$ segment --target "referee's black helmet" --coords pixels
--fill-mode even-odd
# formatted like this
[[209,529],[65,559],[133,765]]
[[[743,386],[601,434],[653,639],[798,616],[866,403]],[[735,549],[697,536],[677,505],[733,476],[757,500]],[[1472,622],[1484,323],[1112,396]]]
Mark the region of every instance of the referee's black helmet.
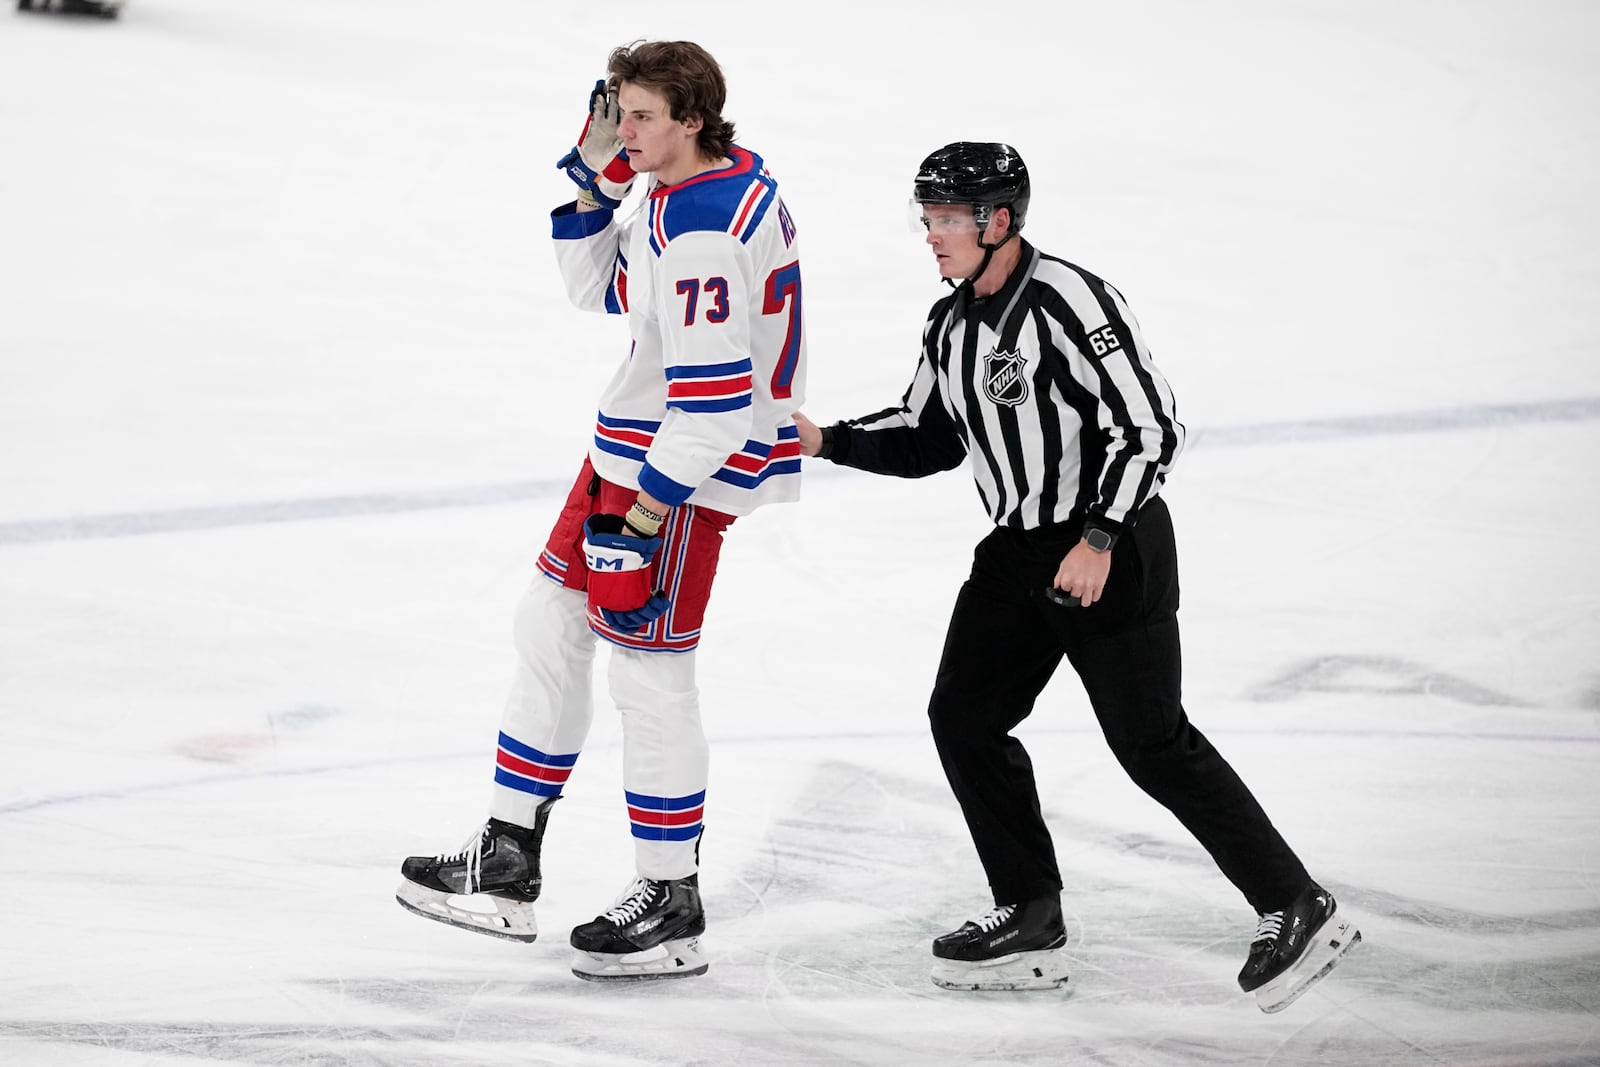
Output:
[[1011,209],[1011,232],[1019,231],[1024,223],[1030,196],[1030,184],[1026,166],[1016,149],[1003,143],[983,142],[955,142],[936,150],[922,162],[914,182],[913,201],[917,203],[971,205],[979,228],[987,225],[994,209],[1003,206]]

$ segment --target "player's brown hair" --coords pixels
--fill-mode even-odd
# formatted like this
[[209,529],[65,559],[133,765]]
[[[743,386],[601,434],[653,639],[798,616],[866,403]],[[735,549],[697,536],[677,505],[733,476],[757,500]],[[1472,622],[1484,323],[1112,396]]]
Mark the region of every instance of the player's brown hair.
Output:
[[726,85],[720,66],[712,56],[697,44],[685,41],[641,42],[615,47],[608,59],[608,88],[614,92],[623,81],[636,84],[666,98],[672,120],[679,121],[700,118],[703,124],[697,135],[697,150],[710,161],[729,155],[735,136],[734,125],[723,118],[721,112],[726,100]]

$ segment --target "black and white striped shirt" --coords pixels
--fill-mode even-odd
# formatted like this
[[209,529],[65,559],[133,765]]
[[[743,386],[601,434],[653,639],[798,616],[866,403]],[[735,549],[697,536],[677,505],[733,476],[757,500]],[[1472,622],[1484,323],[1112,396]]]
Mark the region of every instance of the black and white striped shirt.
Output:
[[968,456],[980,496],[995,524],[1026,529],[1093,518],[1114,531],[1157,493],[1183,445],[1185,436],[1168,383],[1156,368],[1136,322],[1120,292],[1095,275],[1022,242],[1020,263],[997,293],[975,301],[966,286],[934,304],[925,327],[920,361],[900,406],[832,427],[830,459],[838,463],[878,473],[918,477],[953,468]]

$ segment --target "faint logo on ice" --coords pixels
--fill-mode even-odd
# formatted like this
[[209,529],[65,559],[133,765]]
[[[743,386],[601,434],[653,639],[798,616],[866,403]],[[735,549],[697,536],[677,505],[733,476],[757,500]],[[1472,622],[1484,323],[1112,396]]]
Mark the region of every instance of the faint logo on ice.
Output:
[[262,729],[201,735],[174,745],[174,751],[189,758],[214,763],[241,763],[275,747],[281,735],[295,733],[339,715],[339,708],[315,703],[304,703],[267,715]]

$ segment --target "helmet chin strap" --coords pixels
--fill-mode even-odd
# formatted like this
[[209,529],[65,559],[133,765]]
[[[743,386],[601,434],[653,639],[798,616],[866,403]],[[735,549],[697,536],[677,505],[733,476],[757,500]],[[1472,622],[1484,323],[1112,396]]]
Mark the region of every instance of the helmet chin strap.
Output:
[[979,266],[971,275],[958,284],[947,278],[943,279],[951,288],[971,290],[975,289],[975,282],[982,276],[989,266],[995,252],[1016,236],[1016,230],[1010,230],[1000,241],[994,244],[985,244],[980,233],[978,241],[979,247],[984,248],[984,256]]

